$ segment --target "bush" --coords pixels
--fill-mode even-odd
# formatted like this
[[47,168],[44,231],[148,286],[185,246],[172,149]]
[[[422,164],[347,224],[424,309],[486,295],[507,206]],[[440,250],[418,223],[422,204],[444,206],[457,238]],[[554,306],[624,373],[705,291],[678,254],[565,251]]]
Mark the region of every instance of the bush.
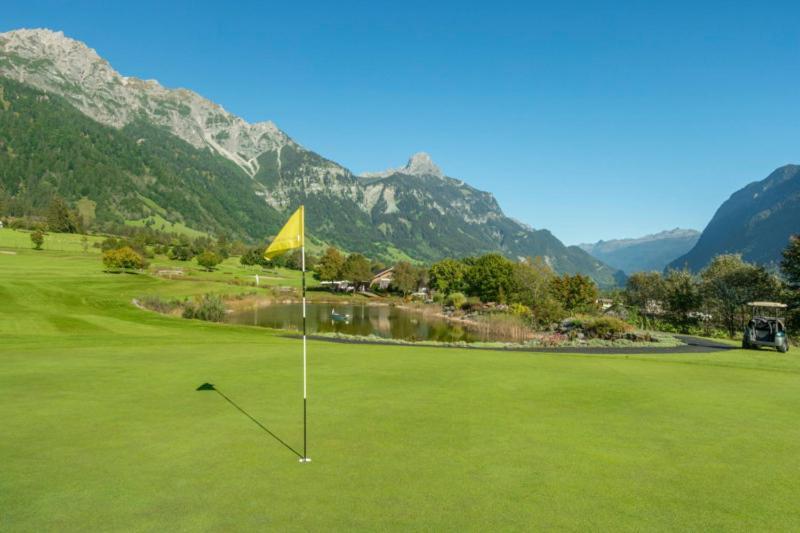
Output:
[[207,250],[202,253],[198,255],[196,259],[198,264],[203,267],[208,271],[212,271],[218,264],[222,262],[222,257],[215,253],[209,250]]
[[121,248],[107,251],[102,255],[102,260],[107,269],[112,270],[143,270],[147,265],[145,259],[131,248],[126,246]]
[[454,307],[455,309],[459,309],[465,304],[467,300],[464,294],[459,292],[455,292],[448,295],[445,301],[445,305]]
[[191,260],[194,256],[193,252],[188,245],[180,244],[175,245],[169,250],[168,257],[173,260],[182,261],[187,261]]
[[569,330],[570,332],[579,331],[583,333],[585,337],[592,339],[597,338],[611,340],[622,338],[625,334],[633,329],[629,324],[617,318],[606,316],[583,316],[570,319],[563,328]]
[[30,234],[30,238],[33,245],[36,250],[41,250],[44,242],[44,235],[42,231],[37,230]]
[[547,327],[557,323],[566,318],[567,314],[562,305],[554,298],[547,297],[536,302],[536,306],[532,310],[533,321],[538,325]]
[[509,306],[508,310],[512,315],[520,317],[529,317],[531,314],[531,310],[526,306],[522,304],[518,303],[514,303]]
[[157,295],[146,295],[138,298],[139,305],[147,309],[165,314],[169,313],[181,306],[181,302],[176,300],[166,300]]
[[225,313],[225,308],[223,300],[220,296],[207,294],[195,299],[193,302],[187,302],[182,313],[183,318],[194,319],[216,322],[220,322],[224,319]]

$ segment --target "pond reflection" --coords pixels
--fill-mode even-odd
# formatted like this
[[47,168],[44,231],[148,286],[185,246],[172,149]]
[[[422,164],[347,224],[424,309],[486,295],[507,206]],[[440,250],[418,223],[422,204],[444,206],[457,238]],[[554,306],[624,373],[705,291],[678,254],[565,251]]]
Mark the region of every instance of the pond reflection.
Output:
[[[482,334],[456,323],[440,318],[427,316],[415,311],[387,305],[366,305],[315,303],[307,305],[307,329],[309,334],[337,332],[349,335],[364,336],[378,336],[384,338],[411,341],[429,340],[441,342],[473,342],[486,340]],[[302,327],[302,314],[299,304],[276,303],[254,308],[239,310],[228,314],[227,319],[229,323],[253,325],[278,329],[299,331]]]

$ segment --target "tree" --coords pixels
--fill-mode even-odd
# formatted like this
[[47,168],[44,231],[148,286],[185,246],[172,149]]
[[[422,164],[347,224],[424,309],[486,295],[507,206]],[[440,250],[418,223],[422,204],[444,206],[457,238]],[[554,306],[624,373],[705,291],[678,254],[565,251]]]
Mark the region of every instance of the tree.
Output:
[[431,288],[446,295],[455,292],[461,292],[466,290],[466,285],[464,280],[467,269],[466,265],[461,261],[448,258],[435,263],[431,266],[429,271]]
[[490,253],[476,258],[466,271],[464,279],[467,286],[467,290],[470,295],[479,297],[484,302],[496,302],[505,303],[508,296],[513,290],[513,263],[502,255],[494,253]]
[[556,299],[561,303],[565,310],[572,313],[593,310],[596,306],[596,301],[598,297],[598,289],[594,282],[587,276],[580,274],[571,275],[566,274],[554,278],[551,283],[551,288]]
[[407,261],[401,261],[394,266],[392,282],[391,285],[394,290],[401,292],[404,296],[411,292],[415,291],[418,287],[419,274],[416,268]]
[[646,321],[647,317],[651,317],[659,312],[665,296],[665,289],[664,280],[660,273],[656,272],[637,272],[628,277],[624,294],[624,299],[628,305],[637,309],[640,315]]
[[145,268],[147,264],[143,257],[130,247],[126,246],[118,249],[109,250],[103,253],[102,260],[107,269],[112,270],[140,270]]
[[64,233],[77,233],[80,225],[78,218],[75,213],[71,212],[63,199],[56,195],[51,202],[47,212],[47,221],[48,229],[53,232]]
[[218,264],[222,262],[223,258],[216,253],[210,250],[206,250],[197,256],[196,260],[198,264],[203,267],[208,271],[213,271]]
[[189,245],[180,243],[173,245],[168,254],[168,257],[173,260],[184,261],[189,261],[194,257],[194,253]]
[[717,255],[701,274],[703,294],[711,307],[719,323],[725,327],[732,338],[736,331],[742,329],[747,315],[747,303],[752,301],[773,299],[779,292],[779,281],[761,266],[744,262],[739,254]]
[[514,264],[513,269],[513,287],[510,301],[524,305],[530,308],[534,308],[538,302],[552,297],[551,288],[552,281],[555,277],[555,273],[542,259],[537,257],[536,259],[530,259]]
[[685,270],[670,270],[664,278],[663,283],[664,302],[665,308],[671,319],[677,322],[686,322],[690,313],[699,310],[703,301],[700,286],[695,277],[689,271]]
[[231,254],[231,246],[227,237],[224,233],[217,238],[215,248],[217,254],[224,259],[227,259]]
[[84,234],[81,239],[81,245],[84,253],[88,253],[89,244],[88,237]]
[[370,269],[370,261],[361,254],[355,253],[349,255],[344,262],[341,274],[343,278],[357,285],[364,285],[370,282],[372,278],[372,273]]
[[345,259],[336,247],[328,247],[321,258],[318,261],[315,270],[315,276],[318,280],[329,281],[341,280],[343,277],[342,271],[345,261]]
[[42,231],[36,230],[30,234],[30,238],[35,250],[41,250],[44,242],[44,235]]
[[563,318],[564,312],[563,306],[555,299],[552,289],[552,283],[556,276],[554,272],[545,261],[538,257],[534,259],[529,258],[522,262],[514,264],[513,275],[513,288],[509,301],[513,303],[521,304],[530,310],[533,321],[543,325],[558,321]]
[[783,257],[781,263],[781,271],[786,281],[785,285],[789,307],[788,316],[790,325],[795,332],[800,326],[800,235],[793,235],[790,239],[789,244],[782,253]]
[[258,265],[264,267],[269,266],[269,261],[264,258],[265,247],[254,247],[246,250],[240,257],[240,264],[247,266],[253,266]]

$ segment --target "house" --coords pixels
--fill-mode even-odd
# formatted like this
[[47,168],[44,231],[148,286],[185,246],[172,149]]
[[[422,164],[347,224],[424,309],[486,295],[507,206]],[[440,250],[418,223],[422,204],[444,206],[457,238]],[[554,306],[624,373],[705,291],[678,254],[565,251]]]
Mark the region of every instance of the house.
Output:
[[327,288],[333,292],[354,292],[355,288],[350,281],[344,280],[339,281],[324,281],[320,282],[320,285]]
[[611,299],[607,298],[600,298],[596,300],[596,304],[600,309],[600,310],[604,312],[613,307],[614,303],[615,302]]
[[376,287],[377,289],[384,290],[388,289],[392,282],[393,278],[394,267],[390,267],[375,274],[372,278],[369,284],[370,287]]

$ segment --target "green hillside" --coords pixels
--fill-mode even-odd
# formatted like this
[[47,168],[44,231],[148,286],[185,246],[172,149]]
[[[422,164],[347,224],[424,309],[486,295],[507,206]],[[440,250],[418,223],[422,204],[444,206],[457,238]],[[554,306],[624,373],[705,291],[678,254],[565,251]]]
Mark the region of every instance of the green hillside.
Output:
[[60,98],[0,77],[0,87],[3,104],[0,111],[0,183],[6,194],[9,214],[22,215],[45,206],[55,192],[73,203],[84,197],[96,202],[95,214],[98,227],[159,215],[171,223],[181,224],[205,233],[223,233],[250,240],[262,239],[276,230],[281,216],[253,194],[252,180],[230,162],[193,147],[169,133],[141,121],[133,123],[120,130],[102,125],[87,117]]

